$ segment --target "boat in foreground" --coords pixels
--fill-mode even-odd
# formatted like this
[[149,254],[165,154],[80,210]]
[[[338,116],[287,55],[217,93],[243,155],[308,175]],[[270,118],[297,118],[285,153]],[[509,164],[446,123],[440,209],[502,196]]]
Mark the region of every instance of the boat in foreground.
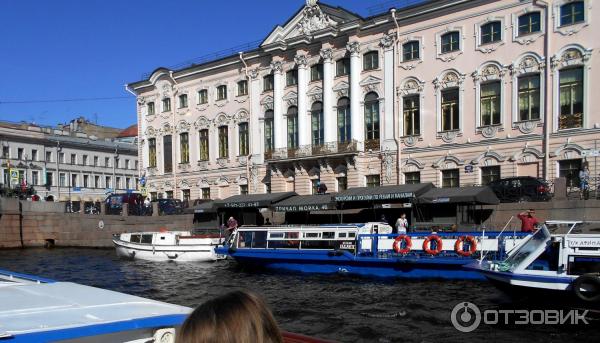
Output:
[[218,253],[228,255],[243,265],[298,272],[331,274],[340,273],[379,277],[459,279],[484,279],[478,272],[462,268],[484,254],[501,258],[521,242],[528,234],[509,232],[461,232],[392,234],[390,226],[384,223],[373,222],[361,224],[302,226],[285,226],[239,227],[225,245],[216,249]]
[[215,253],[214,248],[223,242],[223,240],[218,232],[214,233],[194,234],[188,231],[172,231],[162,230],[158,232],[147,232],[125,233],[117,234],[113,236],[113,242],[116,248],[117,255],[124,258],[154,261],[204,262],[215,261],[221,257]]
[[467,269],[479,272],[499,288],[510,294],[540,295],[545,296],[549,293],[589,303],[600,303],[600,235],[591,233],[581,233],[581,229],[586,223],[579,221],[548,221],[531,236],[526,238],[525,242],[503,259],[486,260],[466,266]]

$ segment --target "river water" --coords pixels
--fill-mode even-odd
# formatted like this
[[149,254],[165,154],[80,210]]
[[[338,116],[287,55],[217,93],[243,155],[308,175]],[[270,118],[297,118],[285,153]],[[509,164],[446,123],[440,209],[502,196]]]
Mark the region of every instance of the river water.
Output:
[[245,288],[260,293],[270,305],[279,324],[285,330],[343,342],[450,342],[465,341],[552,342],[600,342],[600,321],[591,319],[589,325],[481,325],[472,333],[461,333],[454,328],[450,319],[452,308],[460,302],[470,301],[482,309],[512,309],[533,308],[537,305],[510,299],[485,282],[469,281],[429,281],[373,280],[342,275],[330,276],[275,273],[242,270],[233,260],[205,264],[156,263],[118,259],[113,249],[40,249],[12,250],[0,251],[0,268],[49,278],[61,281],[69,281],[193,307],[212,297],[237,288]]

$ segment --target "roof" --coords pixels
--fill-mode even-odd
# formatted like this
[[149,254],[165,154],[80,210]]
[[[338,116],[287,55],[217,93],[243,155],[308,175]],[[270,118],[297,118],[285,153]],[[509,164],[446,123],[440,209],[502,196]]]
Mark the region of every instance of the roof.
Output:
[[137,124],[134,124],[121,131],[117,136],[117,138],[136,137],[137,137],[138,133],[138,128]]
[[336,206],[332,194],[317,194],[315,195],[296,195],[275,203],[272,207],[277,212],[290,212],[311,211],[328,210],[335,209]]
[[217,208],[245,208],[268,207],[277,202],[298,194],[294,192],[282,192],[280,193],[254,194],[237,195],[221,200],[214,201]]
[[431,189],[424,194],[418,197],[417,203],[422,204],[456,203],[469,204],[498,204],[499,200],[491,188],[487,186],[473,186],[471,187],[436,188]]
[[418,184],[409,184],[373,187],[367,187],[351,188],[345,191],[341,192],[334,196],[334,200],[338,202],[365,201],[381,201],[405,199],[411,199],[419,196],[435,186],[431,183],[420,183]]

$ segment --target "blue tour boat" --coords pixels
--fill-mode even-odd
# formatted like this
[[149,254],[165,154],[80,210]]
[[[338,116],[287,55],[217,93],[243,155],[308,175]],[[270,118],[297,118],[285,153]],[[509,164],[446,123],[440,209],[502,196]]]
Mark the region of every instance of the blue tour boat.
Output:
[[393,234],[390,226],[385,223],[372,222],[361,224],[325,225],[305,226],[243,226],[237,229],[224,246],[216,248],[217,253],[226,255],[247,266],[299,272],[328,274],[341,273],[377,277],[420,278],[465,279],[484,279],[480,273],[462,267],[485,255],[495,258],[502,258],[519,244],[528,234],[517,232],[428,232],[401,234]]

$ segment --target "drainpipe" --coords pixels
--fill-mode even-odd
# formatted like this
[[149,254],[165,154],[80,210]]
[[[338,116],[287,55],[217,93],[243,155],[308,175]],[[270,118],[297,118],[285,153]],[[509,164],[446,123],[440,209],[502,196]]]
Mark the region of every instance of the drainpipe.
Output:
[[55,155],[56,161],[56,167],[57,187],[57,197],[56,201],[59,201],[60,203],[60,186],[61,188],[60,181],[60,174],[59,159],[59,155],[61,150],[60,145],[60,141],[57,140],[56,153],[56,157]]
[[[244,66],[244,72],[247,78],[248,92],[249,98],[251,98],[251,85],[252,83],[249,76],[248,70],[248,66],[243,56],[243,52],[239,52],[239,57],[241,61]],[[249,187],[250,181],[250,159],[251,153],[249,153],[246,158],[247,158],[246,165],[246,178],[248,186],[248,190],[251,188]],[[248,151],[250,152],[250,148],[254,145],[253,144],[254,139],[257,139],[250,134],[254,128],[250,128],[250,125],[248,125],[249,129],[250,138],[248,143],[249,143]],[[252,113],[252,99],[250,99],[250,107],[249,112]],[[258,114],[253,114],[256,115]],[[239,141],[238,144],[239,146]]]
[[[174,188],[173,195],[174,199],[177,199],[177,168],[176,170],[177,164],[173,162],[173,157],[175,161],[177,160],[177,144],[173,144],[172,148],[173,147],[175,148],[175,152],[174,156],[172,156],[172,162],[173,165],[172,172],[173,170]],[[172,112],[172,119],[173,129],[175,130],[176,126],[175,117],[175,106],[177,106],[176,102],[177,102],[176,96],[179,90],[175,89],[173,93],[174,97],[173,99],[173,103],[171,108]],[[169,71],[170,76],[173,81],[176,86],[177,82],[173,76],[173,71]],[[172,144],[173,142],[174,141],[172,137]],[[188,139],[188,145],[189,143],[189,137]]]
[[543,140],[544,156],[544,171],[543,176],[547,181],[550,177],[550,169],[549,171],[550,163],[550,136],[551,126],[549,113],[553,110],[550,100],[549,92],[553,92],[553,82],[550,82],[550,74],[551,64],[549,32],[551,24],[550,9],[547,3],[539,0],[533,0],[533,5],[543,9],[545,13],[545,26],[544,41],[545,67],[544,71],[545,77],[544,108],[544,136]]
[[399,127],[400,120],[401,114],[398,113],[399,107],[399,100],[396,94],[396,89],[397,71],[399,49],[400,29],[396,16],[396,9],[392,8],[390,11],[396,27],[396,40],[394,58],[393,74],[394,78],[394,97],[396,97],[396,101],[394,101],[395,107],[393,110],[398,114],[393,116],[394,120],[394,139],[397,146],[397,161],[396,165],[397,173],[397,184],[401,184],[401,147]]

